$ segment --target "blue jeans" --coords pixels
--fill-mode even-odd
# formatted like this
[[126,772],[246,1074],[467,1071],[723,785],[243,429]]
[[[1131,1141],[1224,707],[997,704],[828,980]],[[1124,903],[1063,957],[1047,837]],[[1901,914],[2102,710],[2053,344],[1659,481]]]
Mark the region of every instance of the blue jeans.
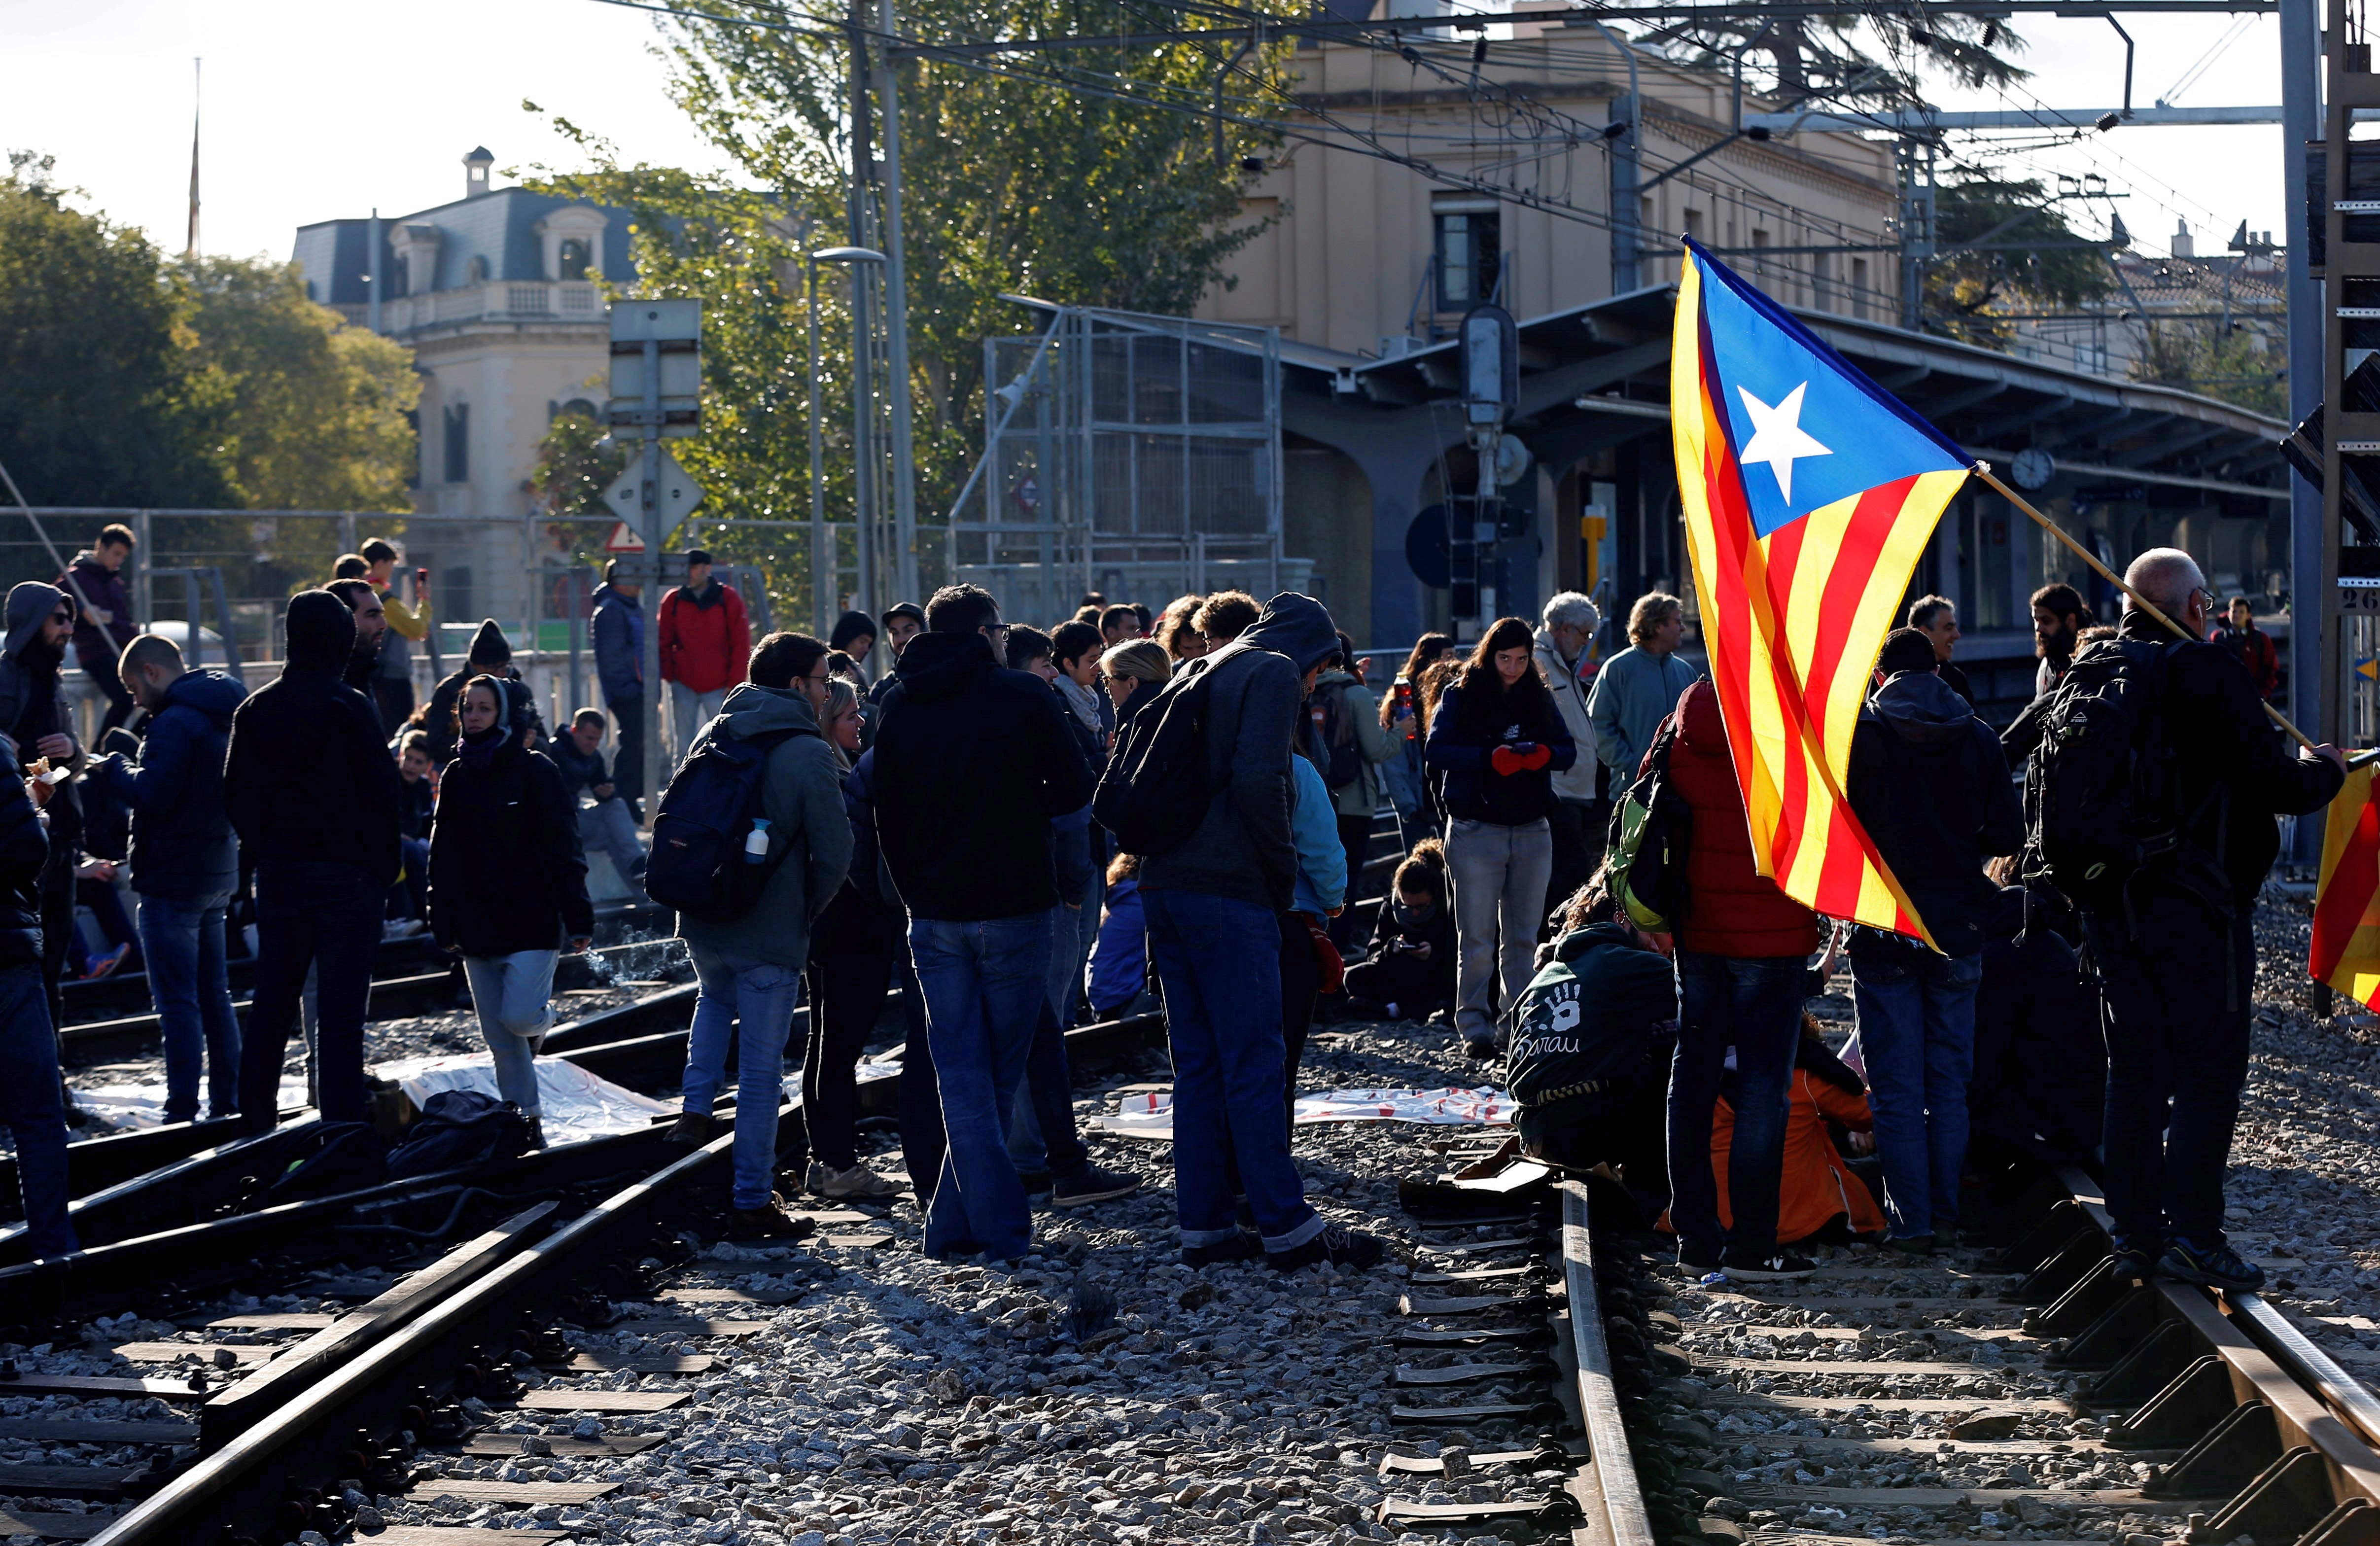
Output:
[[463,956],[463,964],[482,1035],[491,1052],[500,1096],[532,1117],[541,1114],[535,1053],[552,1019],[550,1002],[559,951],[546,948],[495,956]]
[[728,688],[723,688],[698,694],[681,682],[672,681],[669,685],[673,725],[676,746],[676,759],[683,761],[701,727],[721,712]]
[[[1021,1174],[1048,1171],[1054,1175],[1072,1175],[1087,1163],[1087,1153],[1075,1133],[1072,1109],[1071,1074],[1062,1036],[1073,1021],[1072,1014],[1090,942],[1083,933],[1081,920],[1086,914],[1096,919],[1099,902],[1095,897],[1084,908],[1072,910],[1061,906],[1050,910],[1053,936],[1047,982],[1048,1001],[1037,1028],[1025,1077],[1012,1113],[1009,1151]],[[1055,1158],[1045,1133],[1058,1132]]]
[[[1667,1143],[1672,1195],[1670,1219],[1681,1240],[1706,1252],[1718,1246],[1745,1259],[1768,1256],[1775,1248],[1782,1159],[1794,1057],[1800,1034],[1806,968],[1803,957],[1731,957],[1679,950],[1675,958],[1681,998],[1680,1037],[1673,1057],[1669,1094]],[[1734,1125],[1729,1160],[1730,1228],[1720,1225],[1711,1148],[1712,1119],[1729,1047],[1735,1048]]]
[[144,896],[140,900],[138,928],[164,1044],[167,1092],[164,1114],[167,1122],[189,1121],[196,1116],[201,1065],[205,1070],[210,1116],[222,1117],[237,1112],[240,1035],[227,979],[225,939],[225,896],[187,899]]
[[1238,1231],[1226,1159],[1233,1159],[1267,1250],[1287,1251],[1322,1233],[1324,1222],[1305,1200],[1301,1178],[1291,1157],[1283,1113],[1284,1044],[1280,972],[1281,931],[1277,915],[1253,904],[1184,889],[1142,890],[1151,953],[1160,980],[1174,1068],[1173,1152],[1181,1244],[1186,1248],[1230,1242]]
[[947,1147],[927,1216],[924,1248],[929,1256],[980,1251],[1006,1260],[1030,1249],[1031,1227],[1026,1198],[1007,1149],[1009,1121],[1043,1004],[1052,932],[1050,914],[1038,912],[1021,917],[965,921],[912,918],[909,928],[910,953],[923,996],[929,1047],[937,1077]]
[[739,1073],[734,1150],[734,1206],[754,1210],[768,1205],[774,1194],[778,1118],[783,1101],[783,1051],[803,980],[799,969],[733,956],[688,940],[688,950],[699,984],[689,1036],[688,1059],[682,1083],[683,1111],[709,1115],[724,1074],[726,1043],[732,1029],[739,1039]]
[[616,795],[610,798],[577,808],[577,820],[583,848],[590,852],[599,850],[607,853],[623,882],[632,882],[646,858],[633,816],[625,801]]
[[244,1132],[262,1133],[274,1126],[284,1056],[310,968],[316,974],[317,1030],[311,1065],[320,1112],[326,1122],[366,1122],[370,1119],[362,1070],[362,1035],[374,958],[382,933],[384,890],[372,876],[355,865],[326,861],[298,861],[259,866],[254,878],[259,940],[250,1016],[240,1044],[239,1107]]
[[30,1249],[36,1258],[62,1256],[79,1248],[68,1219],[67,1140],[61,1101],[59,1070],[43,977],[40,966],[30,963],[0,968],[0,1118],[13,1134]]
[[1960,1182],[1970,1131],[1966,1094],[1973,1064],[1974,1003],[1982,974],[1982,954],[1948,958],[1922,946],[1852,956],[1857,1026],[1870,1089],[1877,1156],[1886,1185],[1889,1236],[1911,1239],[1956,1227],[1959,1217]]

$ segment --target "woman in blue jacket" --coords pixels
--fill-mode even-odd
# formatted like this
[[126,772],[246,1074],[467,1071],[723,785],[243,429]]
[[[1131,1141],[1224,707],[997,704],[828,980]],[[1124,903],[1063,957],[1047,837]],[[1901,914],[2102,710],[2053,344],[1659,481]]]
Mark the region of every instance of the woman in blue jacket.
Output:
[[1430,718],[1426,765],[1441,779],[1439,796],[1449,819],[1446,847],[1456,919],[1458,955],[1457,1026],[1474,1057],[1493,1057],[1498,1052],[1493,992],[1500,977],[1502,1006],[1511,1006],[1529,981],[1551,872],[1552,775],[1574,765],[1577,749],[1533,663],[1534,631],[1523,618],[1500,618],[1474,649],[1456,684],[1446,688]]

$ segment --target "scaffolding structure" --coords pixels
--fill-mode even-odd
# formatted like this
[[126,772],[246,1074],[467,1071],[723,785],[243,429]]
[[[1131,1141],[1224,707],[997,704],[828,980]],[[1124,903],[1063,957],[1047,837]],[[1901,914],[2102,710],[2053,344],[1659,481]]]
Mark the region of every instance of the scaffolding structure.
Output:
[[1240,588],[1261,598],[1306,585],[1311,562],[1284,555],[1279,331],[1090,308],[1058,307],[1045,334],[986,340],[987,380],[1003,383],[987,396],[986,456],[950,525],[952,578],[981,585],[1000,598],[1006,617],[1043,621],[1065,618],[1086,590],[1157,604],[1177,594]]

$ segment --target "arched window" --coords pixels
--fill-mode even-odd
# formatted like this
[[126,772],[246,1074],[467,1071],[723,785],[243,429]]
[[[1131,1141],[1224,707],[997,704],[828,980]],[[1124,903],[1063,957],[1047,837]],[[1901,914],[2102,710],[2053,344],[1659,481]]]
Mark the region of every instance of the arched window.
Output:
[[557,266],[559,279],[565,281],[584,281],[591,260],[589,245],[585,239],[570,237],[560,241]]
[[468,260],[468,274],[469,283],[476,285],[486,282],[490,276],[490,270],[487,258],[482,254],[475,254]]
[[390,287],[387,298],[402,298],[410,293],[409,274],[410,263],[409,255],[401,254],[395,256],[390,267]]

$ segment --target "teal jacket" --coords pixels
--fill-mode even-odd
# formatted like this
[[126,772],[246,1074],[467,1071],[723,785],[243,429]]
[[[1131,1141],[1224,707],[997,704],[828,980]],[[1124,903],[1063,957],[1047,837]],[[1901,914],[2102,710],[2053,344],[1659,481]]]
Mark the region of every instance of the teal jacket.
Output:
[[1703,673],[1673,652],[1657,656],[1632,645],[1603,665],[1597,675],[1588,707],[1595,732],[1595,749],[1599,758],[1613,772],[1612,798],[1617,799],[1627,780],[1633,779],[1662,721]]
[[1332,797],[1322,774],[1306,757],[1293,754],[1291,758],[1293,779],[1292,834],[1299,862],[1293,900],[1293,910],[1324,914],[1344,903],[1349,880],[1345,850],[1340,840]]

